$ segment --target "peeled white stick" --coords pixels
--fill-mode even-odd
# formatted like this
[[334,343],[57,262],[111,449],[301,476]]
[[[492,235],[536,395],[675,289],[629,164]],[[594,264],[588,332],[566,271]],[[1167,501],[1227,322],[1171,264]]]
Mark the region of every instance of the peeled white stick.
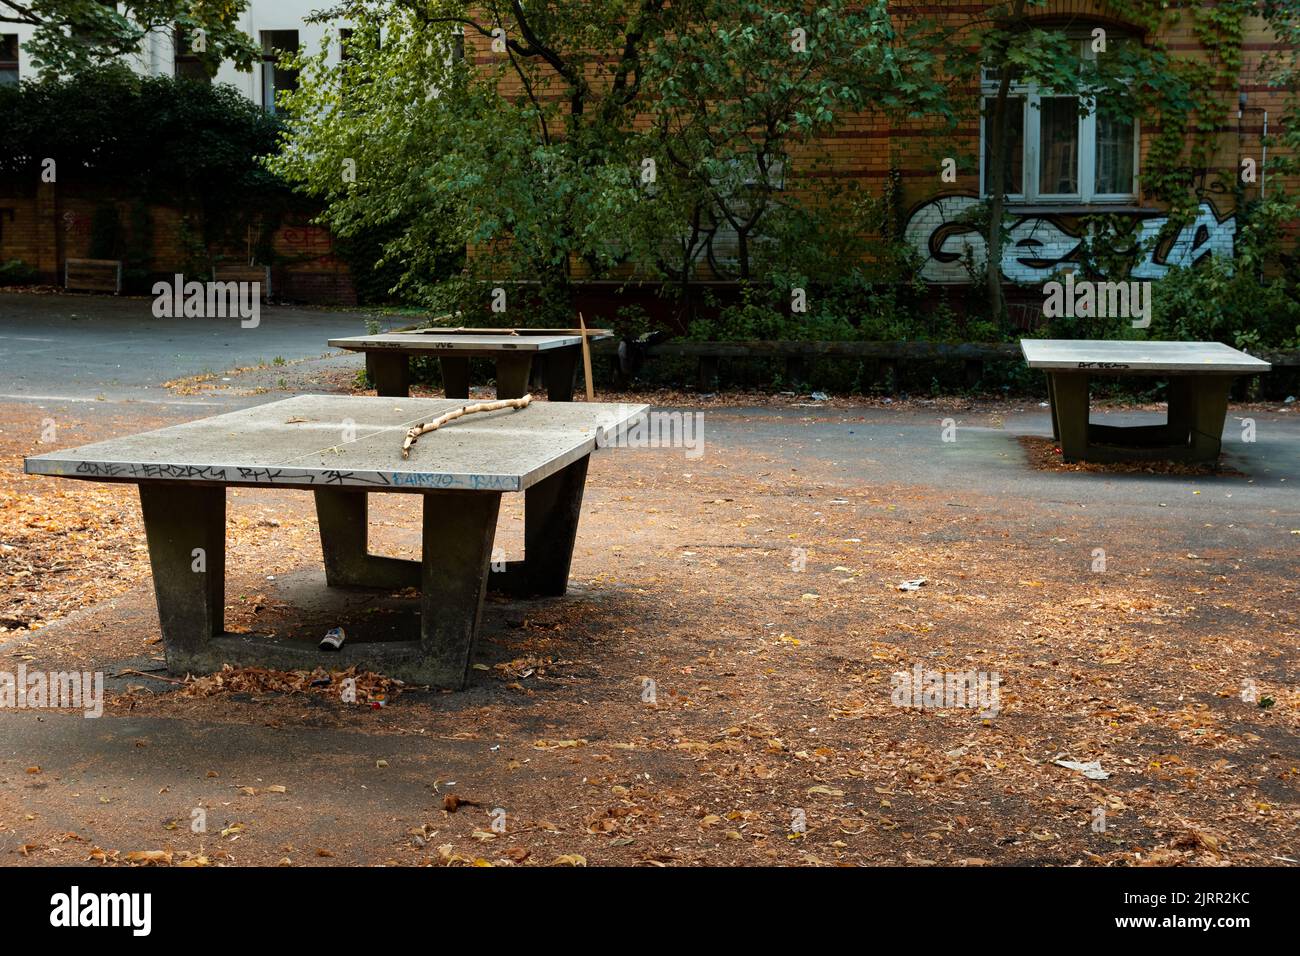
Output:
[[417,439],[423,434],[437,430],[446,424],[468,414],[506,409],[522,409],[529,405],[532,399],[532,395],[525,395],[520,398],[477,403],[447,413],[428,423],[421,423],[409,429],[406,435],[402,450],[402,459],[408,459],[410,450]]

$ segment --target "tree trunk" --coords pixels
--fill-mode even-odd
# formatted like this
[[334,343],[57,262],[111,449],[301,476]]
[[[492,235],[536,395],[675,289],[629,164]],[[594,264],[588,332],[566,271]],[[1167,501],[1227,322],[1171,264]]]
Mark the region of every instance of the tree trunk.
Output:
[[[990,318],[1005,329],[1006,313],[1002,284],[1001,264],[1003,247],[1002,230],[1006,196],[1005,186],[1009,141],[1009,93],[1014,71],[1005,48],[1000,53],[998,90],[993,100],[992,111],[987,119],[990,159],[988,173],[990,188],[989,216],[986,231],[987,262],[986,278]],[[1015,36],[1026,28],[1026,0],[1014,0],[1008,20],[1004,26],[1003,40],[1008,46]]]
[[739,274],[739,278],[742,282],[749,280],[750,276],[749,246],[747,234],[748,230],[741,230],[737,229],[737,251]]
[[991,112],[987,119],[990,159],[988,173],[990,196],[986,234],[986,284],[990,317],[1002,328],[1005,324],[1005,307],[1002,291],[1001,261],[1002,257],[1002,226],[1005,204],[1005,177],[1007,160],[1008,114],[1008,97],[1012,72],[1010,64],[1003,64],[1000,70],[998,91],[993,100]]

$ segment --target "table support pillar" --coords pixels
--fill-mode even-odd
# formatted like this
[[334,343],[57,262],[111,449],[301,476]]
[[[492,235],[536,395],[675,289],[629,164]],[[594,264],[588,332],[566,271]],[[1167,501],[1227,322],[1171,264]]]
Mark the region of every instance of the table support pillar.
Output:
[[525,552],[523,561],[509,562],[505,570],[492,574],[490,585],[494,591],[517,597],[562,596],[566,593],[589,461],[589,454],[527,489],[525,496]]
[[1047,376],[1047,383],[1049,395],[1049,407],[1053,439],[1059,442],[1060,436],[1056,404],[1055,385],[1055,374],[1050,372]]
[[496,398],[501,399],[510,399],[519,398],[528,393],[528,381],[532,364],[532,355],[526,353],[502,353],[496,360]]
[[405,397],[409,396],[410,376],[409,356],[405,353],[398,351],[387,352],[370,350],[366,352],[366,361],[367,373],[376,388],[377,395],[384,397]]
[[1189,462],[1213,462],[1219,458],[1232,378],[1227,375],[1171,375],[1168,391],[1168,418],[1165,424],[1133,426],[1090,425],[1088,419],[1088,374],[1084,372],[1053,371],[1048,373],[1054,436],[1058,439],[1064,461],[1113,462],[1135,460],[1169,460]]
[[175,673],[202,669],[201,661],[212,639],[224,633],[225,514],[225,486],[140,483],[139,491],[165,654],[169,670]]
[[451,399],[465,399],[469,398],[470,376],[470,359],[451,356],[440,356],[440,364],[443,381],[445,397]]
[[[1183,415],[1190,432],[1190,456],[1192,461],[1215,461],[1220,455],[1232,377],[1225,375],[1195,376],[1187,378],[1186,390],[1189,395],[1184,401]],[[1172,420],[1174,412],[1171,404],[1170,415]]]
[[314,494],[327,583],[331,587],[369,587],[395,589],[420,586],[420,562],[372,555],[368,553],[368,494],[363,491],[335,489],[314,489]]
[[1186,441],[1192,427],[1192,414],[1193,396],[1190,389],[1191,378],[1183,376],[1170,376],[1167,388],[1167,422],[1170,429],[1180,431]]
[[553,350],[545,356],[545,384],[548,400],[554,402],[572,402],[574,393],[576,373],[581,354],[580,347],[569,347]]
[[1089,412],[1088,389],[1089,380],[1087,374],[1074,372],[1056,372],[1051,374],[1052,382],[1051,390],[1053,415],[1063,459],[1068,462],[1086,460],[1088,444],[1088,422]]
[[424,495],[421,615],[421,660],[417,668],[420,681],[441,688],[460,689],[466,685],[490,571],[491,553],[500,505],[500,494],[477,492],[443,492]]

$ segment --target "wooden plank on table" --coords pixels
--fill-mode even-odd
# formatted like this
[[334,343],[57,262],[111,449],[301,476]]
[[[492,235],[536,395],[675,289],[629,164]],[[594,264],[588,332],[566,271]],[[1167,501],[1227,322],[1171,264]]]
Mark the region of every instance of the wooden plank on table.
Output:
[[[406,334],[487,335],[535,336],[556,335],[580,335],[582,330],[575,328],[568,329],[556,328],[539,329],[531,328],[518,329],[512,328],[430,327],[426,328],[394,330],[393,334]],[[587,334],[590,339],[612,336],[612,331],[604,329],[588,329]]]

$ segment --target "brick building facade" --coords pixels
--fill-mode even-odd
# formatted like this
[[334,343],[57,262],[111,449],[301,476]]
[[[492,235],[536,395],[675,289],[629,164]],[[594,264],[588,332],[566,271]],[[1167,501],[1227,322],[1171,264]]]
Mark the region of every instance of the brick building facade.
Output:
[[[110,206],[117,211],[126,242],[130,243],[134,203],[116,200],[111,197],[69,194],[54,184],[40,184],[31,190],[0,189],[0,263],[17,259],[36,271],[38,282],[62,285],[64,265],[68,259],[92,258],[92,223],[97,213]],[[275,229],[270,242],[275,254],[272,269],[272,288],[277,299],[320,304],[355,305],[358,298],[348,266],[336,255],[333,238],[326,229],[309,221],[308,216],[289,217]],[[136,267],[148,275],[135,284],[137,292],[151,286],[154,279],[171,277],[174,273],[207,272],[208,263],[194,264],[194,251],[186,246],[187,227],[180,209],[163,205],[147,206],[151,237],[146,261],[126,263],[128,268]],[[211,250],[216,262],[247,260],[246,250],[233,248]]]
[[[1157,129],[1138,116],[1130,123],[1073,116],[1077,109],[1045,90],[1015,89],[1020,153],[1014,164],[1015,187],[1007,205],[1013,229],[1000,266],[1008,281],[1031,287],[1076,256],[1083,236],[1082,217],[1111,212],[1138,220],[1143,238],[1155,237],[1168,218],[1145,186],[1144,173]],[[834,132],[815,146],[830,162],[817,170],[796,168],[790,189],[815,189],[818,179],[850,180],[878,195],[890,182],[897,186],[904,210],[904,239],[923,256],[921,277],[939,286],[968,283],[966,256],[982,257],[984,239],[960,219],[982,199],[983,124],[976,115],[956,130],[938,134],[927,121],[891,122],[877,114],[843,117]],[[1280,133],[1285,103],[1283,92],[1269,85],[1263,60],[1283,48],[1258,19],[1245,22],[1240,67],[1214,85],[1223,113],[1216,121],[1209,163],[1186,173],[1200,207],[1196,221],[1160,243],[1139,266],[1134,278],[1159,278],[1171,265],[1189,265],[1208,255],[1232,255],[1236,230],[1236,202],[1293,185],[1272,174],[1263,135]],[[55,282],[65,258],[87,254],[89,221],[101,199],[63,195],[54,185],[40,184],[29,190],[0,194],[0,262],[19,258],[36,268],[44,279]],[[276,287],[285,297],[319,301],[353,301],[352,284],[324,229],[297,222],[278,229],[274,244],[279,262]],[[1036,22],[1062,26],[1084,42],[1100,26],[1114,42],[1147,43],[1155,39],[1099,0],[1054,0],[1034,10]],[[179,214],[161,206],[153,210],[154,248],[150,271],[167,275],[184,259]],[[1214,57],[1198,34],[1194,14],[1184,11],[1158,38],[1173,57],[1207,61]],[[938,17],[956,25],[984,15],[991,7],[975,0],[942,3],[895,3],[894,18]],[[479,63],[493,62],[486,38],[470,37],[467,52]],[[1254,182],[1229,188],[1245,159],[1255,162]],[[955,172],[945,167],[945,158],[961,159]],[[1214,9],[1222,0],[1203,0],[1202,9]],[[715,278],[702,266],[698,279]]]
[[[1198,4],[1165,5],[1167,16],[1158,31],[1146,30],[1105,0],[1050,0],[1030,8],[1032,25],[1062,30],[1079,43],[1082,57],[1093,55],[1094,30],[1101,29],[1112,50],[1123,43],[1162,48],[1174,62],[1205,65],[1214,76],[1208,87],[1220,115],[1197,114],[1192,122],[1207,135],[1207,154],[1178,171],[1196,210],[1192,221],[1170,231],[1168,207],[1154,195],[1145,177],[1160,130],[1153,117],[1133,116],[1129,122],[1092,111],[1081,117],[1077,99],[1013,82],[1012,90],[1019,140],[1006,207],[1010,236],[1000,262],[1010,301],[1023,303],[1022,321],[1035,321],[1043,282],[1078,260],[1087,232],[1086,218],[1109,214],[1136,225],[1136,239],[1147,249],[1130,278],[1158,279],[1174,266],[1191,266],[1209,256],[1233,256],[1239,204],[1297,186],[1273,169],[1279,148],[1265,146],[1265,137],[1282,133],[1288,93],[1270,83],[1267,57],[1292,51],[1270,32],[1264,19],[1248,17],[1241,22],[1241,45],[1207,46],[1207,23],[1197,19],[1220,8],[1241,8],[1230,0],[1203,0]],[[979,230],[962,219],[987,197],[984,122],[974,104],[991,89],[987,79],[954,89],[974,106],[956,129],[940,129],[928,118],[900,122],[875,112],[837,117],[836,130],[792,156],[785,188],[810,196],[825,182],[853,183],[876,196],[892,191],[901,209],[901,238],[921,256],[920,276],[943,298],[962,308],[957,288],[972,283],[968,261],[986,259],[985,241]],[[889,4],[895,24],[933,18],[957,29],[956,42],[973,43],[972,23],[1008,6],[972,0],[941,2],[895,0]],[[591,313],[612,314],[619,304],[614,281],[587,286],[578,299]],[[501,65],[487,38],[471,33],[467,40],[474,62],[486,70]],[[722,252],[697,262],[694,279],[707,283],[718,278],[708,261],[726,258],[728,237],[724,226],[712,240]],[[631,294],[654,315],[666,315],[664,306],[642,286]],[[581,281],[591,275],[584,264],[573,258],[570,272]],[[503,93],[521,92],[509,71],[502,74]],[[542,101],[563,100],[562,90],[544,89]],[[1239,176],[1246,159],[1252,166],[1248,182]],[[1240,64],[1224,62],[1240,54]]]
[[[88,257],[91,245],[91,224],[96,213],[109,205],[116,210],[129,244],[133,203],[125,197],[100,190],[93,195],[58,183],[0,181],[0,264],[17,259],[36,270],[40,282],[60,284],[66,259]],[[274,91],[297,81],[274,63],[275,51],[283,49],[315,49],[328,38],[330,58],[336,62],[343,52],[337,33],[347,22],[321,23],[307,20],[319,4],[306,0],[249,0],[240,18],[240,27],[267,51],[266,57],[249,72],[239,72],[231,62],[223,63],[213,81],[233,86],[248,100],[269,111],[275,110]],[[289,300],[333,304],[354,304],[358,297],[347,266],[337,257],[330,233],[300,216],[290,217],[273,232],[272,286],[276,296]],[[155,277],[168,277],[193,263],[193,250],[187,248],[187,228],[181,210],[160,204],[147,207],[151,233],[149,261],[135,264]],[[139,52],[124,59],[133,70],[145,76],[193,76],[191,58],[175,36],[155,32],[147,35]],[[35,28],[25,24],[0,23],[0,85],[35,79],[37,71],[27,47]],[[239,259],[246,249],[209,249],[215,259]]]
[[[1108,213],[1139,219],[1142,239],[1152,239],[1167,221],[1165,207],[1150,194],[1143,177],[1158,127],[1134,116],[1131,131],[1115,131],[1116,124],[1095,116],[1078,120],[1049,107],[1051,91],[1023,90],[1022,153],[1015,175],[1020,193],[1007,198],[1013,229],[1000,266],[1007,280],[1024,284],[1039,283],[1078,251],[1084,216]],[[1184,170],[1200,209],[1197,220],[1160,243],[1138,266],[1133,278],[1158,279],[1173,265],[1190,265],[1207,255],[1232,255],[1237,202],[1296,185],[1271,174],[1263,135],[1280,133],[1286,94],[1268,83],[1265,57],[1286,50],[1258,18],[1245,21],[1240,70],[1217,77],[1212,87],[1223,113],[1215,122],[1209,163]],[[962,170],[953,182],[943,182],[929,135],[920,125],[886,127],[862,121],[837,134],[848,143],[840,174],[882,182],[896,169],[907,210],[906,240],[924,256],[923,278],[939,284],[968,281],[959,256],[969,246],[982,256],[983,238],[957,229],[953,222],[982,196],[982,171]],[[1035,22],[1062,27],[1087,45],[1094,29],[1102,28],[1111,42],[1150,43],[1157,38],[1128,22],[1107,4],[1088,0],[1053,0],[1035,11]],[[1157,36],[1171,57],[1213,64],[1216,55],[1198,38],[1192,15],[1183,11],[1171,28]],[[899,12],[977,17],[988,5],[976,2],[918,6],[899,4]],[[982,123],[977,120],[964,129],[951,147],[969,156],[983,157]],[[1126,136],[1132,137],[1132,168],[1115,169]],[[1233,184],[1247,159],[1253,161],[1252,182]],[[1205,0],[1203,10],[1217,6],[1217,0]],[[1056,183],[1045,182],[1050,168]]]

